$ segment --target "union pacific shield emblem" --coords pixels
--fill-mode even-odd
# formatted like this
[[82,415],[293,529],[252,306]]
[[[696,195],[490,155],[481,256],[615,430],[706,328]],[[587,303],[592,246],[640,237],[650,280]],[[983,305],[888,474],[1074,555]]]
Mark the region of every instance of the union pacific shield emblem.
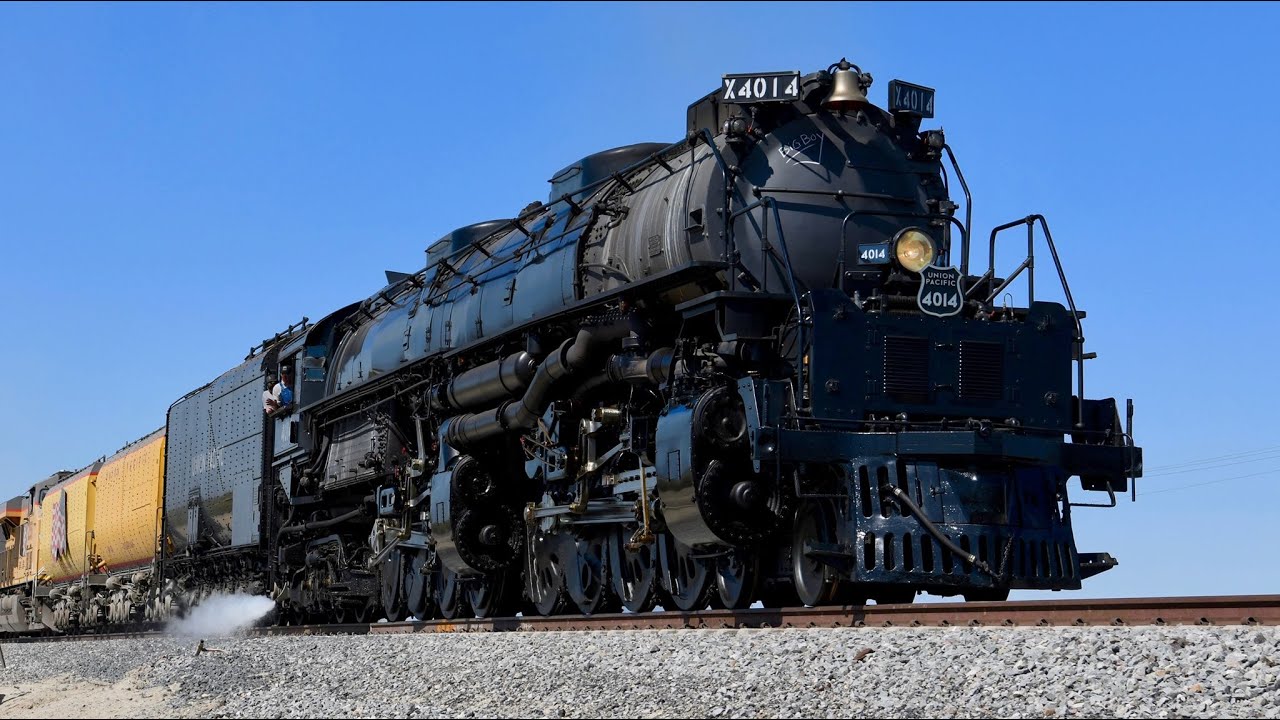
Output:
[[938,267],[930,265],[921,270],[921,283],[917,298],[919,307],[924,313],[938,317],[946,317],[958,314],[963,306],[963,296],[961,286],[961,273],[956,267]]

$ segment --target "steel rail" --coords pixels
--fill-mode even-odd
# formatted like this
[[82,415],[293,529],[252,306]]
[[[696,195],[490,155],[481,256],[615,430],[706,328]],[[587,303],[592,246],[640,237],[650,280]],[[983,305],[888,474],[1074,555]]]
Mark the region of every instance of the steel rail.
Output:
[[[299,625],[255,627],[246,631],[249,636],[336,635],[505,632],[510,631],[579,631],[764,628],[914,627],[1064,627],[1197,625],[1202,626],[1280,626],[1280,595],[1217,596],[964,602],[722,610],[683,613],[671,611],[636,614],[565,615],[395,622]],[[165,632],[155,623],[125,632],[106,632],[77,635],[40,635],[0,639],[4,643],[129,639],[163,636]]]
[[[376,623],[367,626],[369,634],[451,633],[483,632],[679,629],[883,627],[1032,626],[1280,625],[1280,595],[1180,597],[987,602],[900,604],[806,608],[715,610],[688,613],[660,612],[637,614],[566,615]],[[257,628],[255,634],[317,634],[330,626],[309,626]]]
[[45,642],[58,642],[104,640],[131,639],[160,636],[165,635],[161,625],[154,623],[143,623],[134,628],[127,630],[92,632],[81,634],[61,634],[55,633],[35,635],[22,635],[13,637],[6,635],[0,635],[0,644],[19,644]]

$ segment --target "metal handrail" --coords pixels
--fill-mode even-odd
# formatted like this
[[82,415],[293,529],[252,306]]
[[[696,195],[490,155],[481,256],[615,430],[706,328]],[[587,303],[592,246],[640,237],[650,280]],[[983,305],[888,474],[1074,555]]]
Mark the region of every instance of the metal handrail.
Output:
[[805,351],[805,320],[799,292],[798,282],[791,263],[779,213],[775,198],[760,198],[767,208],[772,208],[779,246],[788,276],[790,288],[797,311],[796,330],[797,334],[796,365],[796,388],[802,388],[804,380],[804,366],[803,359]]
[[261,352],[264,352],[269,346],[289,337],[297,330],[305,331],[309,325],[309,318],[304,316],[299,322],[290,324],[285,330],[278,333],[273,337],[264,339],[261,343],[250,348],[249,354],[244,359],[249,360]]
[[1080,315],[1077,309],[1047,222],[1043,215],[1035,214],[996,227],[992,230],[989,243],[989,268],[982,278],[994,277],[995,267],[995,246],[998,234],[1002,231],[1025,224],[1027,228],[1028,247],[1027,256],[1007,279],[986,298],[986,302],[990,302],[1008,287],[1024,270],[1028,270],[1028,307],[1034,302],[1034,266],[1035,224],[1039,223],[1042,229],[1064,292],[1076,331],[1075,335],[1078,395],[1076,427],[1083,427],[1084,369],[1084,336]]
[[[966,203],[966,215],[964,224],[965,228],[972,228],[972,198],[969,188],[952,150],[948,144],[944,144],[943,148],[947,154],[965,195]],[[967,231],[962,238],[961,274],[967,277],[969,264],[969,239]]]
[[[800,292],[800,284],[791,263],[776,199],[769,197],[760,198],[728,216],[728,223],[731,227],[737,218],[763,206],[765,212],[761,224],[761,236],[762,252],[774,252],[768,241],[769,214],[771,209],[778,243],[779,255],[787,274],[788,285],[797,313],[797,346],[796,369],[796,388],[802,387],[803,381],[803,359],[805,342],[804,323],[804,315]],[[768,268],[762,267],[765,276],[763,282],[767,290]]]
[[[765,265],[763,255],[769,253],[772,249],[767,240],[768,211],[766,206],[766,212],[761,224],[762,231],[761,235],[762,245],[762,269],[765,275],[761,282],[761,289],[767,292],[768,274],[768,269]],[[738,218],[748,214],[754,210],[766,205],[763,199],[758,199],[737,210],[729,213],[726,228],[732,228]],[[746,268],[739,263],[735,252],[729,252],[727,247],[729,265],[740,269],[745,272]],[[736,252],[736,237],[731,233],[726,240],[733,243]],[[732,280],[734,276],[730,272],[731,289],[733,289]]]

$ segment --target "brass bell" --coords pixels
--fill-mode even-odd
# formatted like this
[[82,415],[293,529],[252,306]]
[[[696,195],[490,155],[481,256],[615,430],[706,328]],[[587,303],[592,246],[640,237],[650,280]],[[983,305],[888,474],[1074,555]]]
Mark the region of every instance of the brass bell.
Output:
[[822,102],[823,106],[829,109],[848,109],[868,102],[865,90],[870,83],[870,76],[862,74],[860,69],[850,63],[845,58],[838,63],[838,68],[834,73],[834,79],[832,93]]

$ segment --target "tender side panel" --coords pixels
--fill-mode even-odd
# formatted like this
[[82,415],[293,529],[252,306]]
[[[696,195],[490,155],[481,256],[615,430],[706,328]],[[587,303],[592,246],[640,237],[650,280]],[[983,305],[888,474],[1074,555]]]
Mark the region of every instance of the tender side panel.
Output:
[[177,403],[170,410],[167,434],[164,513],[171,553],[180,553],[198,541],[214,547],[243,546],[258,542],[259,490],[262,481],[263,449],[267,420],[260,401],[266,384],[261,357],[255,357],[222,375],[217,380]]
[[99,473],[95,519],[97,549],[110,573],[147,565],[152,561],[155,547],[157,511],[163,479],[165,432],[161,429],[107,460]]
[[165,452],[165,476],[164,517],[168,548],[171,553],[183,553],[191,541],[190,532],[199,532],[198,503],[200,488],[205,485],[205,477],[214,474],[216,458],[212,445],[209,417],[209,398],[212,386],[206,386],[173,405],[169,411]]
[[219,547],[255,544],[258,538],[259,499],[266,420],[260,399],[266,384],[261,358],[254,358],[221,376],[213,383],[173,406],[169,416],[165,508],[165,518],[173,552],[181,552],[197,540]]
[[216,478],[217,482],[205,496],[211,514],[216,512],[217,522],[230,530],[229,544],[236,546],[254,544],[258,541],[259,491],[262,482],[263,448],[267,419],[261,404],[261,395],[266,383],[260,360],[254,360],[222,376],[215,384],[211,405],[213,418],[214,436],[221,468]]

